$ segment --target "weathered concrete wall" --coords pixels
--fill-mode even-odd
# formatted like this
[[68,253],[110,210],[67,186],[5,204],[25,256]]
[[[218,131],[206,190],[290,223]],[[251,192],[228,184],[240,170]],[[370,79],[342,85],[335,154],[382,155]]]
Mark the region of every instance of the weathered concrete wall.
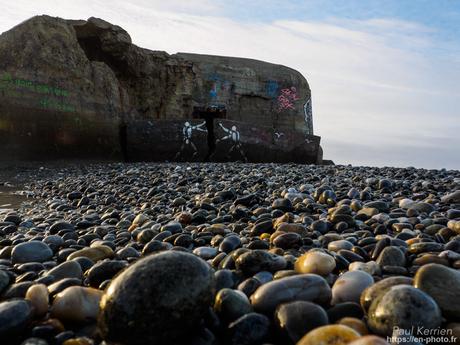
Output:
[[[274,132],[271,127],[256,126],[243,122],[224,120],[218,120],[215,124],[216,148],[212,155],[208,158],[209,150],[207,143],[207,132],[193,128],[191,136],[183,138],[184,121],[168,121],[156,122],[144,120],[134,122],[129,126],[128,133],[130,140],[127,153],[130,160],[149,160],[149,157],[157,157],[161,160],[174,161],[199,161],[210,160],[218,162],[230,161],[277,162],[316,163],[316,156],[319,149],[320,138],[316,136],[305,136],[301,133],[292,131],[282,132]],[[190,125],[201,129],[205,128],[202,120],[186,120]]]
[[[311,116],[311,93],[308,83],[298,72],[286,67],[248,59],[186,54],[169,55],[164,52],[146,50],[132,44],[129,34],[121,28],[96,18],[91,18],[87,21],[73,21],[39,15],[0,35],[0,158],[40,159],[62,157],[121,159],[126,150],[130,159],[147,160],[182,160],[186,159],[241,160],[259,161],[263,151],[265,161],[284,161],[315,162],[320,138],[314,137]],[[209,149],[209,139],[205,127],[184,129],[185,123],[200,123],[195,110],[212,107],[224,110],[217,120],[208,123],[208,128],[218,140],[214,151]],[[228,129],[237,126],[233,132],[224,133],[218,122]],[[185,153],[190,147],[193,151],[191,156]],[[196,147],[190,144],[190,134]]]

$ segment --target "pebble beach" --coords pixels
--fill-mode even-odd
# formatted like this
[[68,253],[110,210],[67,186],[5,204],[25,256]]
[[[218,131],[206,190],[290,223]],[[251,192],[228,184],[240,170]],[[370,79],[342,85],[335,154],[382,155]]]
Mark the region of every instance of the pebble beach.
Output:
[[30,167],[16,183],[12,174],[0,173],[4,191],[12,190],[15,184],[20,192],[16,203],[0,207],[0,343],[7,345],[298,345],[354,345],[460,343],[460,171],[407,168],[231,163],[103,163],[80,166]]

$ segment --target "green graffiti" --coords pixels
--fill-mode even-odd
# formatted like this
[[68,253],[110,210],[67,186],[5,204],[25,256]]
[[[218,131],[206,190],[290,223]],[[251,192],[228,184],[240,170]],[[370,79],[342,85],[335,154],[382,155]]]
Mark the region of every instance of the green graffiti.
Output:
[[44,109],[57,110],[63,112],[76,112],[76,110],[74,106],[70,104],[62,102],[47,98],[44,98],[40,100],[40,104]]
[[13,78],[10,73],[4,73],[0,78],[0,90],[9,90],[13,89],[26,90],[36,93],[53,96],[62,97],[68,97],[69,93],[67,90],[41,83],[36,82],[31,80],[17,78]]

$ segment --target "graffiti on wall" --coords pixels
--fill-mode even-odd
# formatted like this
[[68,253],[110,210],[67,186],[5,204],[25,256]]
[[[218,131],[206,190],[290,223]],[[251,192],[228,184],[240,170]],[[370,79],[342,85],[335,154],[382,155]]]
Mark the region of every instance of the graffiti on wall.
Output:
[[228,152],[228,156],[229,158],[233,151],[238,150],[244,161],[246,162],[248,161],[241,144],[240,138],[240,134],[236,126],[232,125],[231,129],[229,129],[223,126],[223,124],[219,122],[219,124],[220,128],[224,131],[225,135],[221,138],[216,140],[216,144],[217,143],[222,141],[231,140],[232,144],[232,145]]
[[30,80],[13,77],[10,73],[3,73],[0,77],[0,92],[7,96],[19,98],[23,96],[21,92],[25,91],[41,95],[38,104],[41,108],[48,110],[56,110],[64,112],[75,112],[76,110],[73,105],[64,100],[69,97],[69,91],[61,88],[46,84]]
[[277,111],[280,112],[286,110],[294,110],[295,108],[295,102],[299,100],[300,99],[294,86],[290,87],[292,88],[286,88],[281,90],[279,95],[277,99]]
[[211,86],[209,92],[209,96],[212,103],[216,103],[219,97],[220,96],[221,96],[225,93],[229,93],[233,91],[234,85],[229,81],[223,78],[218,74],[217,73],[213,73],[213,74],[209,76],[208,80],[211,84]]
[[273,98],[274,99],[277,97],[279,88],[278,84],[276,80],[267,80],[265,84],[265,91],[269,98]]
[[312,108],[312,101],[310,96],[303,107],[304,111],[304,118],[306,126],[306,134],[309,135],[313,135],[313,131]]
[[198,154],[198,150],[196,146],[193,142],[192,139],[193,131],[197,131],[206,132],[208,130],[201,128],[206,125],[205,121],[197,125],[193,125],[189,122],[188,121],[184,123],[184,126],[182,130],[182,143],[180,149],[176,154],[175,159],[178,159],[183,153],[186,148],[190,146],[192,148],[193,152],[192,158],[193,157],[194,157]]

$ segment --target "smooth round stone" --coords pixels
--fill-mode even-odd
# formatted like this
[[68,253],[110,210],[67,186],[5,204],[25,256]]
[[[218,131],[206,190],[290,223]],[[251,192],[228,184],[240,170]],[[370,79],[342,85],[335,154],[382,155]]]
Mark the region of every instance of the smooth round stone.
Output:
[[363,337],[362,337],[347,344],[348,345],[390,345],[386,340],[380,337],[373,335],[367,335]]
[[218,251],[216,248],[210,247],[203,247],[194,248],[193,253],[198,256],[204,260],[207,260],[212,259],[217,255]]
[[78,286],[71,286],[56,295],[51,308],[51,317],[56,318],[63,322],[82,324],[92,322],[96,320],[99,312],[99,305],[103,292],[96,289]]
[[376,263],[381,266],[379,267],[390,266],[399,266],[403,267],[406,265],[406,261],[405,254],[398,247],[392,246],[388,246],[383,249],[376,261]]
[[311,251],[304,254],[297,259],[295,263],[295,271],[299,273],[312,273],[320,275],[325,276],[332,272],[335,269],[336,265],[335,259],[330,255],[319,251]]
[[5,271],[1,270],[0,271],[0,294],[7,288],[10,282],[10,277]]
[[441,201],[444,203],[460,203],[460,190],[456,190],[456,191],[443,196],[442,198],[441,196]]
[[395,326],[401,329],[409,329],[420,326],[426,329],[433,329],[439,327],[442,321],[441,312],[437,304],[429,295],[414,287],[407,285],[397,285],[391,287],[385,294],[381,295],[373,301],[369,309],[368,316],[368,325],[374,333],[385,336],[390,336]]
[[343,302],[345,303],[340,303],[333,306],[327,310],[327,312],[330,323],[334,323],[341,319],[345,317],[351,317],[360,319],[365,315],[361,307],[358,303],[350,302]]
[[432,204],[424,202],[418,202],[410,206],[410,209],[414,209],[420,212],[423,212],[428,214],[434,211],[435,209],[435,208]]
[[438,264],[427,264],[420,268],[417,272],[414,278],[414,286],[423,291],[432,297],[440,308],[443,314],[446,318],[460,320],[460,271]]
[[241,246],[241,239],[237,236],[232,235],[232,236],[225,237],[219,246],[219,251],[227,253],[229,253],[237,248]]
[[348,268],[350,272],[351,271],[360,270],[365,272],[371,275],[380,275],[381,273],[381,269],[378,264],[374,261],[369,261],[365,263],[363,262],[356,261],[351,263],[350,264]]
[[141,255],[139,251],[132,247],[129,247],[129,246],[119,250],[116,252],[116,256],[118,259],[125,260],[129,258],[137,258]]
[[275,324],[283,337],[286,337],[295,343],[309,331],[318,327],[326,325],[329,323],[328,317],[326,312],[320,305],[305,301],[297,301],[289,303],[283,304],[276,309],[274,317]]
[[49,344],[46,340],[39,338],[29,338],[25,340],[20,344],[23,345],[49,345]]
[[80,286],[82,283],[81,279],[73,278],[64,278],[57,282],[53,283],[52,284],[48,286],[48,291],[51,296],[53,296],[63,291],[69,287],[72,286]]
[[0,339],[6,339],[7,337],[16,335],[22,332],[27,326],[32,319],[33,310],[29,302],[25,300],[19,299],[14,300],[6,301],[0,303]]
[[287,212],[292,210],[292,204],[290,200],[286,198],[282,198],[278,199],[275,199],[272,204],[272,208],[274,209],[278,209],[282,211]]
[[74,259],[78,257],[84,257],[88,258],[94,262],[95,262],[108,258],[112,258],[114,255],[113,249],[109,247],[104,245],[99,245],[101,246],[83,248],[72,253],[67,257],[67,261],[73,260]]
[[360,299],[360,303],[363,309],[366,311],[368,310],[372,302],[376,299],[381,295],[386,293],[392,286],[401,285],[412,285],[413,279],[409,277],[401,276],[392,277],[386,278],[372,285],[364,290],[361,295]]
[[219,291],[215,298],[214,309],[217,314],[222,319],[227,322],[232,322],[244,315],[249,313],[253,311],[249,300],[246,295],[242,292],[238,290],[233,290],[228,288],[224,288]]
[[185,252],[169,251],[147,256],[127,268],[112,281],[105,293],[101,302],[101,311],[98,324],[103,339],[113,342],[120,342],[127,345],[142,345],[148,343],[172,343],[187,336],[193,331],[207,311],[213,299],[214,275],[211,268],[206,262],[194,255]]
[[361,335],[351,328],[343,325],[327,325],[315,329],[311,331],[304,336],[298,341],[296,345],[344,345],[350,342],[359,338]]
[[227,332],[228,332],[229,340],[228,344],[233,345],[246,345],[259,344],[263,343],[264,339],[267,338],[269,332],[270,320],[264,315],[256,313],[249,313],[236,320],[229,325]]
[[111,279],[120,271],[128,266],[128,262],[121,260],[103,260],[105,261],[100,261],[90,268],[85,274],[88,279],[89,285],[93,287],[98,287],[102,282],[106,280]]
[[353,244],[350,242],[346,240],[335,240],[337,241],[333,241],[328,244],[328,250],[336,252],[342,249],[349,250],[350,250],[353,248]]
[[252,304],[256,311],[271,315],[279,304],[295,301],[308,301],[323,305],[329,303],[331,296],[331,290],[326,280],[321,276],[314,274],[301,274],[284,278],[267,283],[259,287],[250,298]]
[[418,254],[428,252],[440,252],[444,250],[444,246],[442,243],[430,242],[420,242],[418,243],[414,243],[410,245],[408,249],[409,253],[414,254]]
[[332,288],[332,302],[331,300],[332,305],[344,302],[354,302],[359,303],[361,294],[366,288],[374,283],[374,280],[372,276],[366,272],[357,270],[358,271],[349,271],[345,273],[338,278],[334,284]]
[[302,239],[300,235],[296,233],[292,232],[288,232],[290,233],[285,233],[278,236],[273,240],[273,245],[276,247],[284,249],[297,248],[302,245]]
[[55,278],[55,282],[65,278],[73,278],[82,279],[83,274],[82,271],[81,267],[79,263],[75,261],[67,261],[60,264],[46,273],[47,276],[51,275]]
[[263,271],[275,272],[283,269],[286,267],[287,263],[284,257],[274,254],[264,250],[252,250],[239,256],[235,263],[237,269],[242,271],[245,275],[250,276],[258,272]]
[[18,244],[13,249],[11,254],[11,258],[13,263],[42,262],[46,261],[52,258],[53,254],[52,250],[47,244],[40,241],[31,241]]
[[34,310],[34,315],[39,318],[43,316],[48,312],[49,306],[49,298],[47,286],[43,284],[37,284],[29,287],[26,293],[25,298],[27,300],[29,300]]

